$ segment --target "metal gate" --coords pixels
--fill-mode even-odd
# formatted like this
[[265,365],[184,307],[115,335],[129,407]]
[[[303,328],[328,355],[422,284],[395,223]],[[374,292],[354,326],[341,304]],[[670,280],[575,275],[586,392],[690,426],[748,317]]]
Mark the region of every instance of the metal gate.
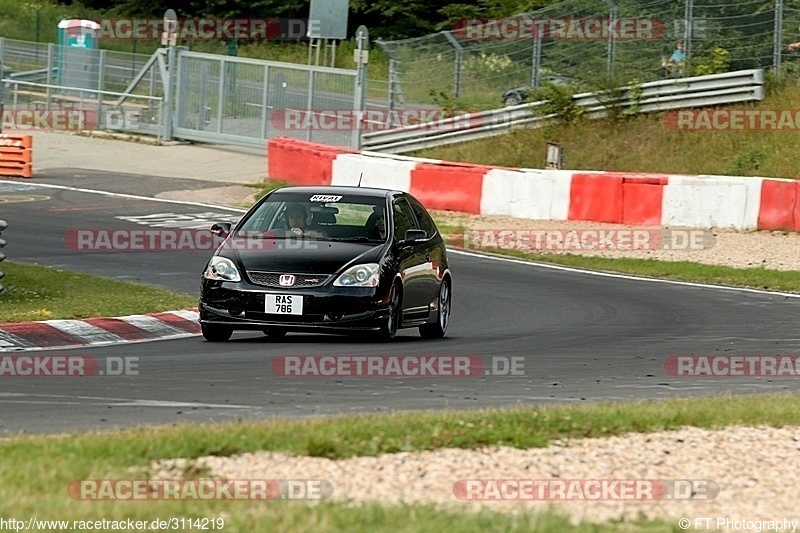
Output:
[[[356,132],[341,119],[360,109],[362,85],[358,83],[358,71],[293,64],[207,54],[176,49],[169,63],[177,65],[175,79],[174,122],[168,136],[199,141],[264,147],[267,139],[282,136],[345,147],[356,147],[358,143]],[[341,120],[318,120],[322,116]]]
[[[258,147],[265,147],[268,139],[281,136],[357,149],[360,142],[360,111],[364,110],[366,85],[365,64],[360,62],[357,70],[302,65],[194,52],[175,46],[160,49],[150,56],[98,50],[97,69],[74,86],[60,85],[54,80],[61,46],[9,40],[0,37],[0,68],[9,70],[0,79],[0,101],[13,109],[78,111],[91,118],[91,127],[135,134],[148,134],[164,140],[175,139]],[[90,82],[98,88],[86,88]]]

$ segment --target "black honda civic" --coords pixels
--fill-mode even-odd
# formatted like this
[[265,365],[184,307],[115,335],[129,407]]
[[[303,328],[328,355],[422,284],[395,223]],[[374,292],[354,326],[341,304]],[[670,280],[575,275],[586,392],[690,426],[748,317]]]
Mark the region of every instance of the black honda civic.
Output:
[[270,337],[280,337],[291,331],[330,333],[367,332],[386,340],[392,339],[400,328],[418,327],[422,338],[440,338],[445,335],[451,312],[452,280],[444,241],[430,215],[418,200],[404,192],[370,188],[325,186],[321,187],[288,187],[274,190],[254,205],[232,229],[229,223],[214,224],[211,232],[225,239],[208,262],[203,274],[199,313],[203,336],[209,341],[227,341],[235,330],[260,330]]

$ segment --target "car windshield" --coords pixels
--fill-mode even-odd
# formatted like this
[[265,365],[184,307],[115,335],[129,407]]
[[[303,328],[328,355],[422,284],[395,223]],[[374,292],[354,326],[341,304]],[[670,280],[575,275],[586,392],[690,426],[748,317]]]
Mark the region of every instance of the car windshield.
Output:
[[238,226],[236,234],[250,238],[301,238],[334,241],[363,242],[383,242],[387,239],[386,208],[385,198],[342,194],[317,194],[289,192],[278,192],[271,195]]

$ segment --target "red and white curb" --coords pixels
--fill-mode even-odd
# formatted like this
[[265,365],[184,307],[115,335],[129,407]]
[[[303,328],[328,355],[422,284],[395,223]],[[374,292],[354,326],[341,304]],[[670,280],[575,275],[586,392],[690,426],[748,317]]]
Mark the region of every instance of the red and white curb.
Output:
[[8,323],[0,323],[0,352],[71,348],[188,337],[200,334],[199,315],[196,310],[180,310],[144,315],[134,315],[111,318],[92,318],[81,320],[50,320],[38,322]]

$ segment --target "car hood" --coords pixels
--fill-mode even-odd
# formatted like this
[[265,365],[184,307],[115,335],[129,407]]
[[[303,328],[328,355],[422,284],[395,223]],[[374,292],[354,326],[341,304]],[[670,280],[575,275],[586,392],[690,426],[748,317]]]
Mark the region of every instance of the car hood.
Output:
[[368,263],[378,263],[385,244],[341,242],[305,239],[247,239],[235,247],[222,247],[217,254],[235,260],[245,271],[257,271],[293,273],[333,274],[351,262]]

